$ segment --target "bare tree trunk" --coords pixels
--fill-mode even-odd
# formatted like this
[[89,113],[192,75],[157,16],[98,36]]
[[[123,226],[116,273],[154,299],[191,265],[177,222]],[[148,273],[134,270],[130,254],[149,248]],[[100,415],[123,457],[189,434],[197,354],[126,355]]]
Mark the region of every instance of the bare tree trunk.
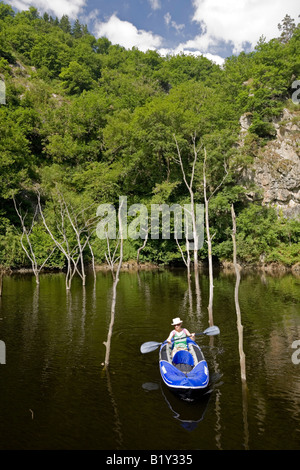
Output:
[[[117,285],[119,281],[119,275],[122,264],[123,256],[123,235],[122,226],[121,209],[123,204],[123,200],[119,207],[118,215],[119,225],[120,247],[120,252],[118,260],[118,265],[116,273],[113,277],[114,278],[113,285],[113,292],[111,308],[111,316],[109,328],[106,342],[104,343],[106,350],[104,365],[105,370],[109,365],[111,345],[111,341],[113,330],[114,323],[115,319],[115,309],[117,294]],[[111,261],[110,266],[111,264],[112,273],[113,275],[114,263],[114,257],[112,258],[109,254],[109,258]]]
[[139,267],[140,262],[139,261],[140,253],[145,247],[147,243],[149,234],[149,230],[147,230],[147,234],[146,232],[144,242],[142,246],[138,248],[137,253],[137,266]]
[[196,311],[199,318],[200,318],[201,312],[201,291],[199,277],[199,271],[198,271],[196,272],[195,273],[195,284],[196,302]]
[[193,142],[194,158],[192,168],[192,172],[190,182],[188,182],[186,176],[182,160],[181,153],[175,134],[174,138],[176,145],[177,149],[178,159],[177,163],[179,163],[181,170],[184,182],[190,194],[191,208],[191,213],[193,232],[193,241],[194,245],[193,249],[194,257],[194,267],[196,271],[198,268],[198,248],[199,250],[198,242],[197,229],[194,198],[193,184],[195,172],[195,167],[198,157],[198,153],[196,147],[196,137],[194,134],[192,137]]
[[[78,273],[82,280],[82,285],[85,286],[86,281],[86,277],[84,260],[83,253],[86,246],[88,244],[93,257],[93,252],[90,244],[89,243],[89,239],[91,235],[90,228],[93,223],[95,218],[87,220],[84,218],[84,222],[80,225],[78,221],[78,218],[80,215],[84,217],[84,212],[88,209],[84,208],[77,216],[72,209],[68,207],[63,195],[59,191],[59,196],[65,209],[67,215],[76,237],[78,252],[79,252],[78,257],[75,263],[73,258],[74,268]],[[78,259],[80,262],[80,270],[77,269]],[[84,233],[84,239],[82,242],[82,236]],[[70,209],[73,213],[71,215]]]
[[207,195],[206,169],[206,157],[207,159],[206,149],[204,149],[204,154],[203,177],[203,181],[205,209],[205,222],[207,239],[208,251],[209,275],[209,302],[208,306],[209,320],[210,327],[213,325],[213,287],[214,289],[213,280],[213,274],[212,251],[212,239],[210,234],[209,217],[209,201]]
[[[69,290],[71,286],[72,276],[73,278],[74,273],[72,274],[71,260],[71,256],[68,241],[65,233],[64,220],[64,213],[61,206],[60,214],[61,216],[61,226],[59,230],[63,238],[63,242],[61,243],[55,238],[46,221],[41,205],[40,195],[38,192],[38,204],[40,213],[45,227],[50,236],[55,244],[58,248],[64,255],[67,261],[66,285],[66,289]],[[64,248],[63,244],[65,242],[66,248]]]
[[222,185],[224,181],[228,175],[228,172],[224,161],[225,174],[222,180],[218,186],[214,190],[208,198],[207,193],[206,168],[207,154],[205,148],[204,150],[203,176],[204,197],[205,207],[205,222],[207,239],[208,251],[209,273],[209,306],[208,304],[209,321],[210,325],[213,325],[213,291],[214,287],[213,282],[213,273],[212,250],[212,240],[215,234],[212,237],[210,233],[209,216],[209,202],[212,197],[218,190]]
[[189,240],[186,233],[186,253],[187,253],[186,257],[185,257],[182,249],[175,234],[175,239],[180,252],[183,260],[187,268],[187,275],[188,281],[190,284],[191,274],[190,269],[191,261],[190,257]]
[[233,246],[233,260],[236,274],[235,297],[235,303],[237,318],[237,324],[239,343],[239,350],[240,364],[242,387],[243,418],[244,426],[245,449],[248,450],[249,448],[249,441],[248,418],[247,419],[248,412],[248,398],[247,393],[246,370],[246,360],[243,348],[243,327],[241,321],[241,315],[239,303],[239,299],[238,292],[239,294],[240,274],[241,268],[237,261],[236,238],[236,220],[234,208],[232,203],[231,209],[233,228],[232,234]]
[[[39,284],[39,274],[41,270],[42,270],[46,263],[53,253],[56,247],[54,247],[48,257],[47,256],[41,266],[39,266],[31,243],[30,236],[31,232],[32,232],[37,215],[38,211],[38,205],[36,208],[35,213],[32,220],[31,226],[29,230],[26,228],[25,223],[26,213],[23,217],[17,207],[16,201],[14,197],[13,200],[15,209],[20,220],[22,226],[21,245],[28,258],[31,262],[33,272],[36,278],[36,283]],[[29,249],[26,248],[23,242],[24,235],[26,239]]]
[[[97,218],[97,217],[85,220],[84,213],[88,208],[83,209],[76,217],[72,210],[72,214],[62,194],[58,192],[60,207],[60,220],[57,224],[57,228],[62,238],[62,243],[55,238],[46,221],[42,209],[40,199],[40,195],[38,192],[38,204],[41,216],[45,227],[47,231],[57,247],[64,255],[67,261],[66,284],[66,288],[68,291],[71,287],[72,280],[76,271],[82,279],[82,285],[85,286],[86,277],[83,253],[87,245],[89,246],[93,257],[93,252],[89,240],[92,234],[90,230]],[[65,225],[65,221],[66,215],[76,236],[76,243],[74,247],[70,247]],[[83,216],[84,220],[80,227],[78,221],[79,214]],[[80,261],[80,269],[78,269],[78,264]]]
[[95,281],[96,279],[96,275],[95,262],[95,258],[93,249],[90,242],[88,240],[88,246],[90,250],[92,258],[92,266],[94,278]]
[[246,365],[245,356],[243,348],[243,326],[241,322],[241,315],[239,303],[239,298],[238,294],[239,292],[240,276],[241,266],[237,263],[236,248],[236,220],[234,207],[232,203],[231,209],[233,228],[232,232],[233,248],[233,259],[236,276],[235,295],[235,303],[237,319],[237,324],[239,343],[240,369],[241,367],[241,379],[244,383],[246,380]]

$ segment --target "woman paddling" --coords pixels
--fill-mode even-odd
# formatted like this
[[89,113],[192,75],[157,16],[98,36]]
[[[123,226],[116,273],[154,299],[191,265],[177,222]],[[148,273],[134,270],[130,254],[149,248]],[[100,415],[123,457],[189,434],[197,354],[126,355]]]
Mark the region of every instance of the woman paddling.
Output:
[[178,350],[187,349],[188,349],[187,342],[187,337],[191,337],[193,341],[195,337],[195,333],[190,334],[190,333],[186,328],[182,328],[182,325],[183,321],[178,317],[174,318],[171,325],[174,326],[174,330],[172,330],[167,340],[170,343],[174,342],[174,345],[172,351],[172,357]]

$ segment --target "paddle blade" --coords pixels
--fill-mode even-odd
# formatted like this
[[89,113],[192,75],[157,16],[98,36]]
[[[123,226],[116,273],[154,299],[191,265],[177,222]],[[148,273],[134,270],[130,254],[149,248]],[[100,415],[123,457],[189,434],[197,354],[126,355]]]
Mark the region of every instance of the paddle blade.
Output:
[[141,353],[143,353],[143,354],[151,352],[158,348],[162,343],[151,341],[149,342],[143,343],[140,348]]
[[220,334],[220,331],[218,327],[216,326],[212,326],[208,328],[202,333],[209,336],[217,335]]

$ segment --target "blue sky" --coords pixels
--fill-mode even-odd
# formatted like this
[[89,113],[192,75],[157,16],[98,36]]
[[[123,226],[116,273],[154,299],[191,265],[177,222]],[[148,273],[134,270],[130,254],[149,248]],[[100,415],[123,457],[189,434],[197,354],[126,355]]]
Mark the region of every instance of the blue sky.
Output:
[[137,47],[141,50],[156,49],[163,55],[182,52],[196,54],[202,54],[218,63],[222,63],[225,57],[252,49],[263,34],[268,40],[279,35],[277,26],[287,13],[298,22],[299,6],[299,0],[161,0],[25,0],[3,0],[20,10],[25,10],[34,5],[42,13],[46,11],[53,16],[61,17],[64,13],[72,19],[78,18],[80,22],[88,25],[89,31],[97,37],[105,36],[114,44],[119,44],[127,48]]

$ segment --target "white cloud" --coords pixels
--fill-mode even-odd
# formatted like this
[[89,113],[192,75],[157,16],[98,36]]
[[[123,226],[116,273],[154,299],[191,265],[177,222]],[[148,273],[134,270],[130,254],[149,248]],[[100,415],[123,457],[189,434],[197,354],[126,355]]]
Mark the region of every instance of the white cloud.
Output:
[[164,18],[166,25],[169,25],[171,21],[171,15],[168,11],[164,16]]
[[100,37],[105,36],[114,44],[118,44],[128,49],[135,47],[144,52],[150,49],[157,49],[161,45],[162,41],[161,37],[145,30],[138,30],[131,22],[120,20],[114,13],[108,20],[107,22],[100,22],[96,23],[94,31],[95,36]]
[[30,6],[35,6],[41,14],[46,11],[51,14],[60,18],[64,15],[68,15],[70,19],[76,19],[82,11],[86,4],[87,0],[51,0],[51,2],[48,0],[7,0],[11,5],[19,10],[28,10]]
[[155,10],[159,9],[161,8],[161,4],[160,0],[148,0],[150,4],[152,9]]
[[201,50],[192,50],[184,49],[180,46],[174,49],[165,48],[161,48],[157,51],[159,52],[161,56],[176,55],[183,53],[186,55],[201,56],[203,55],[205,57],[209,60],[221,66],[225,63],[225,59],[218,55],[209,53],[203,53],[199,51]]
[[178,24],[174,21],[173,21],[170,13],[168,12],[164,15],[165,25],[173,27],[179,34],[185,27],[185,25],[183,24]]
[[299,11],[299,0],[255,0],[228,0],[225,2],[222,0],[193,0],[193,5],[195,9],[193,20],[199,23],[204,34],[196,37],[182,46],[195,48],[199,47],[206,51],[224,41],[228,44],[232,44],[235,53],[239,53],[248,41],[253,48],[263,34],[267,40],[278,36],[279,32],[277,26],[287,13],[293,18],[297,19]]
[[221,66],[225,63],[225,59],[222,57],[218,55],[207,53],[205,53],[202,55],[211,61],[214,62],[219,65]]

